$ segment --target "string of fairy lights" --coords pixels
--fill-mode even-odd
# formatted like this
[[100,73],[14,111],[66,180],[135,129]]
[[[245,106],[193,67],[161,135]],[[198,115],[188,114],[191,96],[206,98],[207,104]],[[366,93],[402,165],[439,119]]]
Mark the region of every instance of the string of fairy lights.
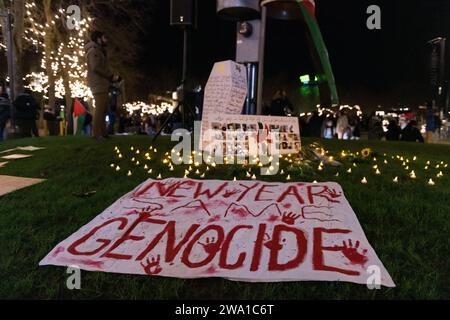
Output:
[[[359,181],[361,185],[369,185],[389,181],[394,185],[411,182],[422,182],[425,186],[432,187],[438,185],[440,180],[444,178],[445,172],[448,168],[448,163],[443,161],[420,159],[416,156],[388,155],[389,154],[378,155],[368,148],[355,152],[344,150],[334,155],[317,144],[312,144],[306,148],[313,150],[327,161],[309,161],[296,154],[281,155],[277,164],[281,168],[277,175],[277,180],[290,181],[303,178],[297,173],[302,172],[304,168],[309,168],[314,176],[320,176],[326,170],[336,170],[335,177],[355,176],[353,180]],[[135,147],[130,147],[130,153],[126,155],[119,147],[114,146],[115,162],[110,164],[111,168],[117,173],[126,172],[126,176],[131,177],[134,173],[143,170],[150,178],[162,179],[169,178],[179,175],[184,178],[204,179],[210,177],[215,177],[219,175],[215,170],[227,165],[232,160],[225,157],[224,164],[217,164],[211,156],[207,156],[203,164],[196,161],[198,154],[194,150],[189,157],[189,162],[176,171],[174,163],[182,161],[182,155],[178,152],[167,152],[163,155],[158,154],[158,150],[152,146],[144,152]],[[257,156],[252,156],[242,165],[233,167],[234,176],[232,180],[257,180],[260,170],[254,170],[264,166]],[[337,160],[341,165],[336,167],[327,165]],[[367,168],[370,168],[371,176],[367,175]],[[376,177],[384,177],[386,179],[380,180]],[[315,162],[319,163],[317,167],[313,166]],[[358,171],[365,171],[364,175]],[[320,183],[315,180],[311,183]]]
[[[363,114],[361,107],[358,105],[352,106],[348,105],[344,105],[338,106],[332,108],[326,107],[319,105],[316,106],[316,112],[317,110],[319,116],[325,115],[326,116],[334,115],[339,111],[346,110],[352,112],[354,112],[357,116],[361,118]],[[302,117],[306,116],[310,116],[314,113],[310,112],[304,112],[299,114],[301,118]]]
[[159,104],[153,104],[155,103],[150,104],[140,101],[136,101],[138,102],[133,102],[124,104],[124,107],[128,114],[131,115],[135,114],[136,112],[140,114],[141,116],[146,115],[157,115],[155,116],[162,114],[167,111],[167,112],[171,113],[175,110],[173,104],[166,102],[162,102]]
[[[49,77],[47,73],[47,63],[50,63],[52,74],[55,79],[55,96],[60,99],[66,96],[63,74],[66,74],[70,91],[71,98],[92,98],[92,94],[86,83],[87,70],[83,48],[93,19],[90,17],[84,18],[79,21],[73,21],[74,26],[70,29],[63,25],[68,18],[64,9],[59,9],[53,17],[51,21],[47,21],[42,11],[43,9],[37,6],[35,2],[31,1],[26,1],[25,6],[26,10],[24,39],[41,55],[41,61],[40,65],[41,71],[28,74],[24,78],[29,84],[29,88],[34,91],[47,95],[49,87]],[[47,33],[58,28],[63,28],[68,34],[66,41],[61,41],[55,44],[55,50],[45,50],[46,46],[45,39]]]

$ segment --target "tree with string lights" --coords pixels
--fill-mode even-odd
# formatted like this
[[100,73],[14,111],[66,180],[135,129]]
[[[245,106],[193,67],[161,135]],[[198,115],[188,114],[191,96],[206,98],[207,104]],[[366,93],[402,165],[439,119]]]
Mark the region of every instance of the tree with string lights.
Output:
[[67,106],[71,106],[73,97],[86,98],[92,97],[90,91],[86,84],[86,66],[83,47],[89,31],[92,19],[88,17],[75,22],[73,28],[68,28],[67,23],[69,17],[63,5],[63,1],[44,0],[41,7],[34,2],[29,1],[25,4],[26,8],[25,23],[25,38],[28,44],[34,47],[41,55],[40,67],[41,71],[37,73],[31,73],[26,76],[32,90],[43,93],[48,99],[50,107],[54,107],[56,98],[65,98]]
[[[95,29],[104,31],[110,39],[111,63],[114,69],[120,74],[135,97],[144,98],[139,94],[135,94],[142,86],[145,77],[138,66],[143,43],[141,39],[146,30],[145,26],[156,2],[152,0],[126,0],[122,1],[82,0],[43,0],[38,2],[30,0],[17,0],[13,2],[8,0],[0,0],[0,9],[10,10],[14,16],[15,54],[16,75],[14,79],[19,79],[16,92],[22,92],[24,81],[33,91],[41,93],[47,101],[50,108],[55,109],[57,99],[64,99],[69,115],[74,97],[91,98],[92,96],[86,82],[86,65],[84,47],[89,38],[89,32]],[[74,28],[68,28],[68,20],[74,21],[68,8],[74,5],[80,8],[81,15]],[[25,62],[25,58],[31,58]]]
[[[14,77],[16,81],[14,83],[14,88],[11,88],[17,96],[23,89],[23,83],[22,78],[23,76],[22,59],[24,55],[24,45],[23,41],[24,27],[25,0],[17,0],[13,1],[7,0],[0,0],[0,11],[5,14],[8,12],[12,12],[14,19],[13,38],[14,44],[13,53],[15,66],[14,70]],[[0,45],[1,49],[6,50],[7,27],[2,25],[1,31],[2,31],[3,40]],[[6,21],[2,21],[3,25]]]

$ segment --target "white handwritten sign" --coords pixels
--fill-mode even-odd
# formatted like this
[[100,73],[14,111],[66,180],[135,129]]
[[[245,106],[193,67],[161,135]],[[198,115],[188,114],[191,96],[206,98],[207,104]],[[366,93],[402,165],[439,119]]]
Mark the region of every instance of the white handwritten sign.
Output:
[[41,261],[40,265],[78,266],[84,270],[183,278],[223,277],[232,280],[259,282],[299,281],[306,280],[331,281],[343,281],[365,284],[370,276],[367,272],[369,267],[377,266],[381,271],[381,284],[390,287],[395,286],[391,278],[365,236],[355,214],[346,199],[340,186],[335,183],[310,184],[306,183],[271,183],[255,181],[204,181],[172,178],[163,181],[148,180],[123,197],[85,226],[62,242]]
[[246,69],[244,65],[238,64],[230,60],[231,61],[217,62],[214,66],[207,84],[205,90],[203,110],[203,117],[219,113],[226,114],[241,114],[243,109],[247,93],[247,82]]

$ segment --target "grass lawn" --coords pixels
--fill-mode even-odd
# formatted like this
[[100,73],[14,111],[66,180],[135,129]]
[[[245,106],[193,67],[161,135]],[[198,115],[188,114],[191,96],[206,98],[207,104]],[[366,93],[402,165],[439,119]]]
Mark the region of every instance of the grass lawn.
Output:
[[[131,155],[130,146],[147,151],[152,141],[147,137],[115,137],[111,141],[99,143],[87,138],[70,137],[66,138],[46,138],[8,141],[0,145],[0,151],[17,146],[44,146],[45,150],[32,152],[33,157],[12,162],[0,170],[0,175],[13,175],[48,179],[44,183],[0,197],[0,298],[78,299],[83,298],[146,299],[387,299],[425,299],[450,298],[450,171],[444,165],[450,163],[450,146],[358,141],[354,142],[320,141],[332,155],[338,155],[343,150],[355,153],[369,146],[375,154],[376,160],[370,159],[355,166],[347,159],[341,168],[326,167],[319,172],[315,163],[308,169],[283,166],[286,173],[291,175],[292,181],[335,181],[341,184],[370,242],[398,287],[392,289],[368,290],[365,286],[346,283],[309,282],[262,284],[238,283],[220,279],[184,280],[165,278],[82,271],[82,290],[72,292],[66,288],[67,270],[61,267],[38,267],[39,261],[59,243],[91,220],[119,198],[149,177],[155,178],[160,172],[164,178],[171,176],[183,177],[185,167],[179,167],[172,173],[161,162],[161,156],[173,146],[167,139],[160,139],[157,144],[159,158],[155,157],[138,167],[130,161]],[[207,173],[206,178],[246,179],[246,171],[237,166],[219,166]],[[286,181],[285,174],[272,177],[257,178],[269,181]],[[96,190],[96,195],[84,198],[75,195]],[[122,150],[123,159],[118,159],[114,151],[116,145]],[[122,167],[118,173],[109,166],[113,163]],[[153,169],[152,175],[142,168],[145,163]],[[417,179],[410,179],[409,174],[414,169]],[[382,175],[375,175],[375,163]],[[426,184],[431,177],[436,186]],[[441,171],[445,174],[440,179],[435,175]],[[368,184],[360,184],[363,177],[368,180]],[[311,144],[312,140],[304,139],[303,144]],[[128,169],[133,171],[133,176],[127,176]],[[392,182],[395,177],[399,179],[398,183]],[[402,162],[396,155],[404,157]],[[352,167],[352,174],[346,173]],[[431,161],[426,171],[427,161]],[[193,173],[191,178],[199,178]]]

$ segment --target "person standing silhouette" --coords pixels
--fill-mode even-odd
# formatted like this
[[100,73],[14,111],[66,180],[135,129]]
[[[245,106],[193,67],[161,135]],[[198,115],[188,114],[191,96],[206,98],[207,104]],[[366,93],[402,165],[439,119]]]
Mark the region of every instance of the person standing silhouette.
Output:
[[94,31],[91,35],[91,40],[85,47],[87,63],[87,77],[88,85],[91,90],[94,97],[95,105],[93,120],[93,137],[99,140],[108,138],[108,134],[106,124],[106,116],[108,109],[110,84],[120,81],[120,77],[112,73],[109,68],[106,49],[108,42],[108,40],[104,33],[99,31]]

